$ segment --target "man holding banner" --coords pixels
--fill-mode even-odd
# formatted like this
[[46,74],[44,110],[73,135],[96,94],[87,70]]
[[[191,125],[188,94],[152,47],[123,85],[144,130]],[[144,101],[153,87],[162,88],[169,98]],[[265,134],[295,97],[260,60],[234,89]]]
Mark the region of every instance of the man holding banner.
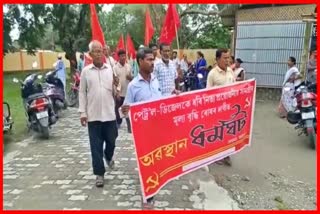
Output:
[[[235,80],[232,69],[228,67],[229,63],[228,63],[230,58],[229,53],[227,49],[218,49],[216,52],[216,59],[217,63],[216,67],[211,70],[208,75],[207,84],[207,88],[209,88],[231,84],[235,82]],[[223,162],[227,165],[231,166],[231,161],[230,157],[223,158]],[[219,164],[223,163],[220,160]]]
[[[217,57],[219,66],[212,70],[209,79],[208,85],[210,89],[191,92],[177,96],[164,96],[160,91],[160,85],[157,79],[152,74],[153,61],[152,50],[139,50],[137,59],[140,65],[140,74],[129,85],[124,104],[121,108],[122,113],[130,116],[137,160],[143,201],[145,207],[153,207],[153,197],[159,192],[161,188],[173,179],[225,158],[242,150],[246,146],[250,145],[255,94],[255,80],[250,80],[234,83],[233,73],[227,67],[228,51],[218,50]],[[230,158],[226,158],[225,162],[230,163]],[[170,129],[170,133],[164,131]]]
[[[138,50],[137,57],[137,62],[139,66],[140,70],[138,76],[136,77],[129,83],[126,96],[124,101],[124,105],[121,108],[121,110],[124,115],[128,115],[129,105],[138,102],[156,100],[162,97],[161,91],[160,90],[160,86],[159,82],[153,73],[154,59],[153,53],[151,49],[147,48],[142,48]],[[152,208],[153,204],[153,196],[152,198],[147,199],[147,203],[144,203],[144,208]]]

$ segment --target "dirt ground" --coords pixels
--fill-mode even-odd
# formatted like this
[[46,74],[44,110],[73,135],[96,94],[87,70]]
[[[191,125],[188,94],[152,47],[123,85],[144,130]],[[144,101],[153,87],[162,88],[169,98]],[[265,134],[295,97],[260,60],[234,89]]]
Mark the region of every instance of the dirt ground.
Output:
[[298,136],[297,130],[284,119],[278,118],[276,113],[277,103],[271,102],[257,101],[256,105],[252,143],[251,147],[245,149],[232,157],[232,167],[214,164],[209,166],[209,171],[215,178],[218,184],[227,190],[232,197],[239,203],[240,208],[252,210],[253,209],[300,209],[316,209],[316,151],[311,149],[308,144],[308,138],[305,136]]

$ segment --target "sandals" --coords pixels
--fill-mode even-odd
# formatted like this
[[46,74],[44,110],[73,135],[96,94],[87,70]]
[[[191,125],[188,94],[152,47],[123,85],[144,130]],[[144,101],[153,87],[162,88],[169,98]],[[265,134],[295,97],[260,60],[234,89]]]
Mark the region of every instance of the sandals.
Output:
[[114,169],[115,162],[112,160],[111,161],[107,161],[107,164],[110,169]]
[[96,187],[100,188],[104,186],[104,176],[97,176],[96,179],[96,184],[95,182]]
[[218,165],[223,165],[232,166],[231,158],[229,157],[225,157],[225,158],[220,160],[216,162]]
[[151,209],[155,208],[154,207],[154,202],[155,202],[153,197],[152,197],[148,199],[147,198],[147,202],[143,202],[142,200],[142,208],[146,210]]

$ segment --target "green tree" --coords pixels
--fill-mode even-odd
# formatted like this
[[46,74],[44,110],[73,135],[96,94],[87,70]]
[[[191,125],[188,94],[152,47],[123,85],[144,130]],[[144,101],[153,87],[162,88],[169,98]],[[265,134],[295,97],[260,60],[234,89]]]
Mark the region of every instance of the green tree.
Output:
[[[34,54],[35,50],[44,46],[44,41],[52,41],[52,35],[50,35],[50,28],[52,28],[52,32],[54,34],[54,45],[60,46],[66,53],[66,58],[70,61],[71,65],[75,63],[71,68],[72,70],[76,66],[76,51],[83,51],[87,50],[87,45],[91,39],[91,32],[89,12],[89,4],[84,4],[25,4],[21,5],[4,5],[9,9],[4,15],[4,52],[6,53],[14,48],[10,35],[13,24],[17,24],[20,34],[18,40],[19,46],[22,48],[26,48],[29,54]],[[97,11],[101,10],[101,6],[97,6]]]
[[[229,5],[199,4],[187,4],[185,5],[177,4],[177,9],[180,16],[181,26],[178,33],[179,37],[179,48],[208,48],[229,47],[230,41],[230,31],[222,25],[221,21],[220,14]],[[100,21],[104,30],[106,40],[110,46],[115,47],[121,34],[125,34],[129,32],[135,44],[136,48],[144,42],[145,12],[147,6],[149,8],[155,31],[152,42],[156,43],[159,37],[163,23],[164,18],[166,13],[167,5],[159,4],[151,4],[147,5],[141,4],[121,4],[119,5],[115,5],[109,13],[100,12]],[[172,45],[174,49],[178,47],[177,42],[175,38]]]
[[[18,43],[21,48],[26,48],[28,52],[32,54],[38,48],[44,48],[55,49],[60,46],[66,53],[66,58],[72,61],[76,62],[76,51],[86,51],[88,43],[91,39],[90,13],[88,4],[35,4],[13,5],[4,5],[8,9],[4,14],[4,53],[14,50],[14,44],[10,36],[13,24],[16,24],[20,32]],[[220,15],[222,11],[229,7],[229,5],[199,4],[187,4],[183,5],[177,5],[177,9],[180,15],[181,23],[181,27],[179,30],[179,48],[206,48],[229,47],[230,39],[230,35],[229,30],[222,25]],[[100,23],[105,33],[105,37],[106,41],[110,46],[115,47],[121,34],[130,33],[136,48],[144,42],[145,11],[148,6],[155,29],[155,33],[152,42],[156,43],[159,37],[166,11],[167,5],[159,4],[120,4],[114,6],[109,14],[101,10],[102,5],[96,5],[99,16]],[[173,41],[173,48],[177,47],[176,39]]]

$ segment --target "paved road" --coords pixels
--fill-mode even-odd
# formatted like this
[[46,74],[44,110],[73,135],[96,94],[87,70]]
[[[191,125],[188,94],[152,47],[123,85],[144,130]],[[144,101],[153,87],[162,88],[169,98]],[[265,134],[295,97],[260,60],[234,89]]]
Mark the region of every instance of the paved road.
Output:
[[[132,136],[126,133],[126,127],[122,127],[120,130],[115,153],[116,169],[112,171],[108,170],[105,176],[106,182],[104,188],[99,189],[94,186],[95,178],[91,169],[91,159],[88,141],[87,129],[80,127],[78,115],[75,109],[68,109],[65,113],[66,117],[53,127],[50,140],[46,141],[31,137],[21,142],[11,144],[5,151],[4,164],[4,209],[10,210],[33,209],[73,209],[92,210],[141,209],[141,194],[136,161]],[[170,183],[164,187],[156,197],[155,209],[171,209],[175,210],[182,209],[239,209],[237,204],[229,195],[227,191],[217,185],[214,178],[205,167]]]
[[[285,121],[278,118],[275,111],[277,103],[263,102],[257,101],[256,106],[252,144],[250,148],[244,150],[232,157],[233,163],[232,167],[219,166],[214,164],[184,176],[166,185],[156,197],[156,209],[198,209],[202,210],[231,209],[315,209],[316,191],[316,152],[308,147],[305,136],[297,137],[297,133],[292,126]],[[105,173],[106,184],[102,190],[94,187],[95,178],[92,174],[90,152],[88,142],[87,130],[79,125],[78,115],[75,109],[70,109],[65,113],[69,116],[63,119],[52,129],[52,137],[48,142],[30,138],[18,143],[11,143],[5,152],[4,162],[4,209],[81,209],[86,210],[99,209],[141,209],[141,203],[140,188],[132,136],[126,133],[126,126],[120,129],[115,156],[117,169]]]

